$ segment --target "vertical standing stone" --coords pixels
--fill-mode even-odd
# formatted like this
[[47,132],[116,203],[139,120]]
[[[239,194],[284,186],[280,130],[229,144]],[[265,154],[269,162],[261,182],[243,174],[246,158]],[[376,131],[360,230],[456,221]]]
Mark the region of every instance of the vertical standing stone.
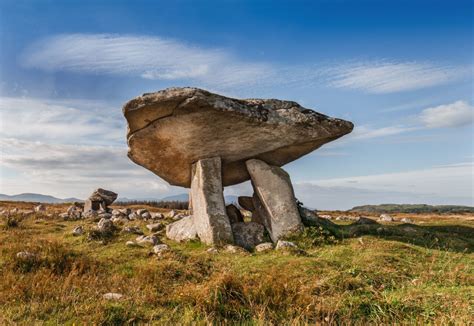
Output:
[[222,184],[221,163],[220,157],[199,160],[193,166],[191,185],[191,192],[193,212],[194,224],[198,235],[201,240],[207,244],[218,244],[233,243],[233,236],[229,219],[226,213]]
[[275,242],[282,237],[295,233],[300,232],[303,228],[300,215],[297,207],[293,189],[289,175],[282,169],[275,166],[271,166],[264,162],[256,159],[246,161],[247,169],[251,177],[253,187],[259,200],[254,200],[255,207],[259,217],[263,219],[264,224],[268,231],[272,240]]

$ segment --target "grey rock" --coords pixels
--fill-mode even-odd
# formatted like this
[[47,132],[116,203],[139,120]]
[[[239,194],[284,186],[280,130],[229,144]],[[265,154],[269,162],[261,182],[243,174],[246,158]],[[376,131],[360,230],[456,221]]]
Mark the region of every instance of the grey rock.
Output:
[[155,213],[151,213],[151,218],[154,219],[163,219],[164,217],[164,215],[163,214],[158,212],[153,212]]
[[146,225],[146,227],[148,230],[152,232],[156,232],[161,230],[165,227],[164,224],[160,223],[152,223],[154,224],[150,224]]
[[153,246],[159,243],[160,242],[157,236],[155,235],[143,236],[143,235],[136,238],[136,242],[139,244],[149,245],[153,245]]
[[112,214],[105,212],[103,213],[99,213],[98,217],[101,218],[110,219],[112,216]]
[[288,241],[278,240],[277,244],[276,245],[275,250],[291,250],[299,248],[297,246],[297,245],[292,242]]
[[148,210],[146,209],[139,209],[135,211],[136,214],[140,216],[141,216],[146,213],[148,213]]
[[206,252],[212,254],[216,254],[218,253],[218,249],[214,247],[212,247],[208,249],[207,248]]
[[264,226],[253,222],[246,223],[242,222],[232,224],[232,228],[234,239],[235,244],[248,250],[253,249],[257,245],[264,242]]
[[239,246],[229,244],[225,246],[224,249],[225,252],[234,254],[239,253],[247,253],[247,251],[243,248]]
[[269,242],[263,242],[265,243],[261,243],[256,246],[255,249],[256,252],[264,252],[268,251],[273,250],[273,243]]
[[377,222],[372,219],[365,217],[359,217],[354,224],[361,225],[369,225],[378,224]]
[[16,254],[16,257],[21,260],[32,260],[36,259],[36,254],[33,253],[28,251],[21,251]]
[[153,251],[154,253],[159,255],[165,252],[166,252],[170,251],[170,247],[166,244],[158,244],[153,247]]
[[141,247],[140,245],[133,241],[127,241],[126,244],[126,246],[131,247]]
[[139,218],[139,216],[135,213],[134,212],[130,214],[129,213],[128,218],[130,220],[135,220]]
[[197,239],[197,233],[192,216],[188,216],[176,222],[170,224],[166,226],[166,235],[169,239],[180,242],[184,241]]
[[273,242],[277,241],[282,237],[301,232],[303,228],[299,211],[296,205],[296,201],[290,179],[289,175],[282,169],[275,166],[271,166],[260,160],[253,159],[246,162],[249,172],[251,176],[254,189],[260,201],[256,206],[256,210],[259,216],[263,217],[263,222]]
[[109,233],[114,231],[114,226],[113,222],[109,219],[103,218],[101,218],[97,225],[97,228],[100,232],[105,233]]
[[393,217],[387,214],[381,214],[379,218],[379,221],[388,222],[392,222],[394,221]]
[[69,214],[67,213],[62,213],[58,215],[60,216],[58,217],[65,219],[63,220],[68,220],[69,218]]
[[72,231],[72,235],[75,236],[79,236],[83,234],[84,234],[84,230],[83,226],[76,226]]
[[235,205],[231,204],[226,206],[226,212],[228,217],[231,224],[242,222],[244,221],[243,218],[242,214],[238,208]]
[[250,178],[244,162],[251,158],[257,158],[276,166],[282,166],[350,132],[353,128],[353,124],[347,121],[332,118],[302,107],[296,102],[271,99],[233,99],[195,88],[170,88],[159,92],[145,94],[130,101],[124,105],[123,111],[128,123],[127,139],[129,147],[128,155],[131,160],[154,172],[172,185],[190,187],[192,176],[192,165],[199,160],[210,157],[222,157],[222,183],[226,186],[240,183]]
[[151,215],[148,211],[146,212],[145,212],[142,214],[141,215],[142,218],[146,220],[147,219],[151,219]]
[[129,208],[122,208],[117,210],[122,214],[127,216],[131,213],[131,209]]
[[221,178],[221,161],[219,157],[200,160],[193,165],[193,177],[191,185],[191,194],[192,200],[194,225],[200,240],[207,244],[218,244],[233,243],[233,237],[230,223],[226,213],[223,194]]
[[402,218],[400,221],[403,223],[413,223],[413,220],[409,218]]
[[167,216],[170,218],[174,218],[177,214],[178,213],[174,210],[171,210],[168,214]]
[[97,188],[92,194],[89,198],[89,200],[99,202],[103,202],[107,205],[106,206],[110,205],[116,200],[118,195],[114,192],[100,188]]
[[35,206],[34,211],[38,213],[46,211],[46,207],[44,205],[40,204],[40,205]]
[[140,227],[136,226],[126,226],[128,227],[124,227],[122,231],[126,233],[136,234],[138,235],[142,235],[144,234]]
[[123,298],[123,294],[117,293],[107,293],[103,295],[103,298],[107,300],[119,300]]

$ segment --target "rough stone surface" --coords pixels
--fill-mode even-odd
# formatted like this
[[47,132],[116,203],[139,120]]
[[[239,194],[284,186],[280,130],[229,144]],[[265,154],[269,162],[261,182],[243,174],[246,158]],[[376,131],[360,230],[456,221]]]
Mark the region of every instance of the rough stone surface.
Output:
[[243,217],[240,211],[235,205],[231,204],[226,206],[226,213],[228,217],[231,224],[242,222],[244,221],[243,218]]
[[232,228],[234,239],[235,244],[249,250],[253,249],[257,245],[264,242],[264,226],[253,222],[246,223],[242,222],[238,223],[232,224]]
[[367,225],[378,224],[377,222],[372,219],[365,217],[359,217],[354,224],[361,225]]
[[89,198],[91,201],[95,201],[104,202],[107,206],[112,204],[116,199],[118,195],[114,192],[100,188],[97,188],[92,194]]
[[158,244],[160,242],[157,236],[156,235],[144,236],[143,235],[136,238],[136,242],[139,244],[154,245]]
[[224,249],[225,251],[225,252],[234,254],[239,253],[249,253],[242,247],[238,246],[229,244],[230,245],[226,245]]
[[146,228],[151,232],[156,232],[162,230],[164,227],[165,226],[161,223],[152,223],[154,224],[150,224],[146,225]]
[[258,244],[255,248],[255,251],[258,252],[262,252],[269,251],[273,249],[273,243],[269,242],[265,242],[265,243]]
[[76,226],[72,231],[72,235],[75,236],[79,236],[83,234],[84,233],[84,229],[83,226]]
[[137,226],[128,226],[124,228],[123,227],[123,232],[128,233],[136,234],[139,235],[143,235],[143,231]]
[[191,195],[193,199],[193,213],[194,225],[200,240],[207,244],[218,244],[233,243],[233,236],[229,219],[226,213],[221,180],[221,161],[219,157],[200,160],[193,165],[193,178],[191,186]]
[[413,223],[413,220],[409,218],[402,218],[400,221],[400,222],[405,223]]
[[276,245],[275,250],[290,250],[299,248],[297,246],[297,245],[292,242],[288,241],[279,240]]
[[229,98],[194,88],[170,88],[154,93],[145,94],[130,101],[124,105],[123,111],[128,123],[127,139],[129,147],[128,157],[134,162],[152,171],[173,185],[190,187],[192,176],[191,168],[194,163],[204,158],[215,157],[222,157],[222,178],[224,186],[240,183],[250,178],[244,162],[254,157],[275,166],[281,166],[309,153],[317,148],[350,132],[353,128],[353,124],[347,121],[332,118],[303,107],[294,102],[271,99],[252,99],[242,100]]
[[114,226],[112,221],[110,219],[102,218],[101,218],[97,225],[98,230],[101,232],[106,233],[111,232],[114,230]]
[[182,241],[193,240],[197,238],[197,234],[196,229],[194,226],[193,216],[186,216],[180,220],[170,224],[166,225],[166,235],[169,239],[180,242]]
[[170,247],[166,244],[158,244],[153,247],[153,251],[154,253],[159,255],[165,252],[170,251]]
[[238,204],[244,209],[252,212],[255,210],[255,206],[254,206],[252,197],[246,196],[239,196],[238,199]]
[[379,218],[379,221],[389,222],[393,222],[394,220],[395,219],[391,216],[387,214],[381,214]]
[[250,174],[252,179],[252,184],[260,202],[256,208],[257,213],[263,218],[263,222],[270,235],[271,239],[275,242],[282,237],[295,233],[300,232],[303,228],[300,215],[297,207],[293,189],[289,175],[282,169],[275,166],[271,166],[260,160],[253,159],[246,162]]

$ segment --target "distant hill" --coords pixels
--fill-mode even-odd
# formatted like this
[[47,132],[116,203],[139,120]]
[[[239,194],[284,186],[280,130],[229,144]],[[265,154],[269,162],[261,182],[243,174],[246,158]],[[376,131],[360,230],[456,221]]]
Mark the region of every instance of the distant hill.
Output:
[[353,207],[350,211],[356,212],[375,213],[474,213],[474,207],[469,206],[447,205],[440,205],[412,204],[382,204],[378,205],[366,205]]
[[16,195],[10,195],[0,194],[0,201],[15,201],[30,202],[53,203],[79,202],[83,200],[75,198],[67,198],[63,199],[57,198],[53,196],[33,193],[23,193]]

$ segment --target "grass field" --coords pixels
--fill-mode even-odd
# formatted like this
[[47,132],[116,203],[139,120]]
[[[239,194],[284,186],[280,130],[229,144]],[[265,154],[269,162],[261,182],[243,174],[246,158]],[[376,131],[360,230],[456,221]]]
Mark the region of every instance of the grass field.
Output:
[[[401,214],[413,218],[416,224],[391,223],[353,226],[341,222],[334,234],[313,227],[294,240],[304,252],[228,253],[223,251],[213,254],[207,252],[208,247],[196,242],[176,244],[162,236],[161,240],[171,246],[172,251],[160,257],[151,254],[151,248],[126,247],[125,242],[137,236],[118,232],[106,241],[88,241],[86,236],[72,237],[71,230],[78,224],[90,229],[96,224],[91,221],[64,221],[55,216],[32,215],[19,221],[18,225],[7,225],[5,218],[1,218],[0,239],[0,325],[87,324],[111,325],[134,324],[246,324],[250,325],[351,324],[405,324],[468,325],[474,322],[474,217],[469,215],[417,215]],[[26,262],[16,257],[17,253],[25,250],[34,253],[36,258]],[[124,295],[120,300],[105,300],[103,294],[115,291]],[[30,209],[33,204],[1,203],[0,208],[22,205]],[[62,212],[66,206],[48,206],[48,212]],[[140,225],[145,232],[145,222],[133,222],[129,225]]]

